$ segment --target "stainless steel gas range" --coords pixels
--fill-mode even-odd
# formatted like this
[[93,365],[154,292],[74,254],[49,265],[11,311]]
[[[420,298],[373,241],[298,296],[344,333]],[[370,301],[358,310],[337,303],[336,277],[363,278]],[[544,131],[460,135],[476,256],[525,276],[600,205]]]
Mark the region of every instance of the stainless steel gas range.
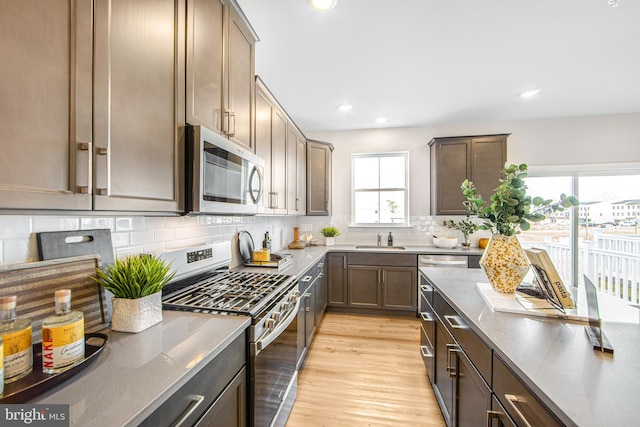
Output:
[[251,316],[252,321],[248,333],[249,411],[248,416],[250,426],[284,426],[295,397],[297,380],[296,364],[297,348],[297,316],[300,295],[297,281],[294,276],[275,273],[241,272],[227,270],[231,257],[230,242],[221,242],[162,254],[161,258],[172,262],[172,266],[177,272],[175,279],[163,289],[163,309],[216,314]]

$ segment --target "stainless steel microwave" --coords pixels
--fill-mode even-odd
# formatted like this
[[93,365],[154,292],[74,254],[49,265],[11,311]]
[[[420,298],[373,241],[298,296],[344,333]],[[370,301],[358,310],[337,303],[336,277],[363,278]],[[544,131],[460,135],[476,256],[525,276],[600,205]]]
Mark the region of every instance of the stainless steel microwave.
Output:
[[251,152],[226,139],[222,136],[202,126],[187,126],[186,175],[186,206],[187,214],[212,214],[253,215],[263,212],[264,172],[264,161]]

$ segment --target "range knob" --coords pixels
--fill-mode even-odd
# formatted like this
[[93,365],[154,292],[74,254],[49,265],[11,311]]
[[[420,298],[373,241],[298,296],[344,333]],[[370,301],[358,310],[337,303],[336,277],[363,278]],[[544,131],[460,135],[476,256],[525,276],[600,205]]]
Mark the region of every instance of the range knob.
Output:
[[295,303],[300,296],[300,292],[298,291],[294,291],[289,297],[289,302],[294,303]]
[[266,319],[265,323],[265,327],[268,329],[273,329],[275,325],[275,320],[272,318],[268,318],[270,319]]
[[271,319],[277,322],[281,320],[281,312],[273,312]]
[[289,302],[284,302],[281,304],[281,308],[282,312],[287,312],[289,309],[291,305],[291,303]]

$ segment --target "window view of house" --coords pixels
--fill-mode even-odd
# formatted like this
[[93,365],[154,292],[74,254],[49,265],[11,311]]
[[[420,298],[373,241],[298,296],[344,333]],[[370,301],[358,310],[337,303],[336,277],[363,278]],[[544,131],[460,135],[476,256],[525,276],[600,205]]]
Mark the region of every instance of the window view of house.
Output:
[[389,224],[404,225],[408,224],[408,164],[409,154],[405,152],[397,153],[352,154],[352,179],[353,199],[352,215],[355,224]]
[[[532,224],[531,230],[521,234],[520,239],[524,247],[542,247],[549,253],[565,284],[581,285],[583,275],[587,275],[604,292],[635,304],[640,303],[640,175],[613,175],[604,174],[589,176],[527,177],[528,195],[557,199],[561,193],[572,194],[572,182],[577,182],[575,194],[581,202],[575,212],[566,211],[549,216],[545,221]],[[573,262],[577,262],[577,277],[572,277]],[[577,240],[572,238],[572,224],[576,225]],[[570,255],[574,252],[578,254],[576,260]],[[575,240],[578,247],[572,248]]]

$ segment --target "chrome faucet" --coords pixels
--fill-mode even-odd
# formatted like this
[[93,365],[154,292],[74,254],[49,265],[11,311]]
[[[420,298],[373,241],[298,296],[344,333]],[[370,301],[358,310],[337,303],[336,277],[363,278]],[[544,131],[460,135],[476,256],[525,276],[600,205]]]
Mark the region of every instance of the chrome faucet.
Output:
[[377,238],[377,246],[381,246],[382,245],[381,241],[382,237],[382,234],[380,233],[378,233]]

